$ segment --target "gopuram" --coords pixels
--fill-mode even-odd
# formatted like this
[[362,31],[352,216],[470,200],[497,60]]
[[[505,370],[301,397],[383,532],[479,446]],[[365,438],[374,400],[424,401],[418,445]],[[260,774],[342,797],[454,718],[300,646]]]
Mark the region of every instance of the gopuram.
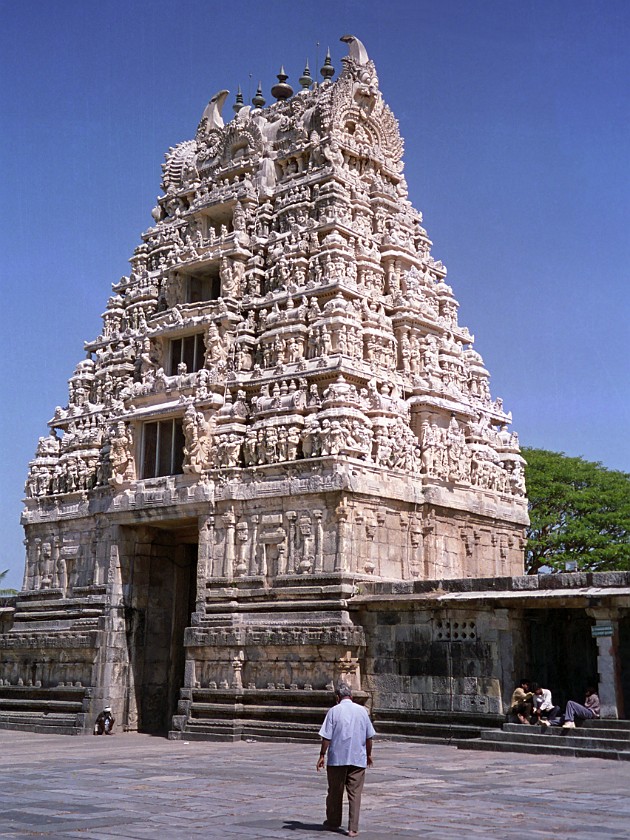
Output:
[[[458,322],[458,305],[417,210],[408,201],[398,123],[380,93],[376,70],[360,40],[345,35],[349,51],[337,80],[329,54],[316,84],[306,67],[295,93],[282,69],[268,105],[260,87],[249,106],[238,91],[232,119],[224,122],[225,89],[210,99],[193,139],[169,149],[153,217],[105,307],[101,334],[89,342],[70,379],[67,405],[57,408],[29,466],[24,515],[27,560],[23,589],[1,637],[0,725],[88,732],[103,705],[111,705],[120,729],[170,732],[172,737],[239,737],[242,732],[299,736],[310,733],[329,701],[330,683],[344,676],[374,706],[400,708],[411,684],[380,677],[403,653],[392,648],[389,667],[379,663],[380,626],[397,623],[396,614],[355,607],[385,585],[393,595],[422,591],[422,583],[521,576],[527,511],[522,456],[501,399],[491,397],[488,372],[468,330]],[[477,637],[485,621],[469,608],[457,624],[442,613],[423,620],[433,641],[473,641],[481,674],[460,711],[498,714],[512,676],[498,674],[497,640],[505,626],[492,627],[495,648],[479,652]],[[411,708],[448,708],[439,700],[454,693],[428,659]]]

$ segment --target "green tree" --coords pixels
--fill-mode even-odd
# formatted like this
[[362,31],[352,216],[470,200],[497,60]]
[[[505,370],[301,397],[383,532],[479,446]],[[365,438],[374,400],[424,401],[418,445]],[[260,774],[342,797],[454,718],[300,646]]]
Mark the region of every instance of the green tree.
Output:
[[542,449],[524,448],[522,453],[527,461],[525,473],[529,505],[530,522],[526,552],[526,572],[534,575],[543,567],[552,571],[563,571],[568,568],[591,571],[630,570],[630,474],[605,468],[602,464]]

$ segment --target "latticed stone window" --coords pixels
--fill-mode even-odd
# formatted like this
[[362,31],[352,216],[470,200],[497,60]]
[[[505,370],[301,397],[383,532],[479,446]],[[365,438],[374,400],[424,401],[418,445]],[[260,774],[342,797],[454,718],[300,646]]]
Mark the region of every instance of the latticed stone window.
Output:
[[205,347],[203,337],[203,333],[197,333],[181,338],[175,339],[170,342],[170,374],[175,376],[178,372],[178,368],[181,363],[185,363],[188,373],[198,372],[204,365]]
[[141,474],[142,478],[152,478],[166,475],[181,474],[183,470],[184,448],[184,437],[181,418],[176,418],[145,423],[143,427]]
[[434,639],[441,641],[474,641],[477,637],[477,630],[475,620],[447,620],[439,619],[434,621]]

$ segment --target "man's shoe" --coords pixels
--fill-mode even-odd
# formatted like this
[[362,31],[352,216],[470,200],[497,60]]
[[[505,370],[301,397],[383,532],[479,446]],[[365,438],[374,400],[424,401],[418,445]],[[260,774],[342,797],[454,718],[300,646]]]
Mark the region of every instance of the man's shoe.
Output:
[[323,825],[324,828],[335,831],[339,829],[341,825],[333,825],[326,820],[324,820]]
[[562,728],[571,729],[576,728],[575,722],[571,721],[566,721],[562,726]]

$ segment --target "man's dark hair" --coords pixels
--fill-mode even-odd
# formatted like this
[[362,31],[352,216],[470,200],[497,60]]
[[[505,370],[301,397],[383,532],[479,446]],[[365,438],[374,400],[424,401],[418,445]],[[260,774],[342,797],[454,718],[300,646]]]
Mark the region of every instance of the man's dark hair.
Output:
[[519,686],[521,686],[525,684],[530,685],[530,680],[527,678],[521,678],[519,682]]
[[352,690],[350,686],[342,682],[338,684],[335,693],[340,699],[352,697]]

